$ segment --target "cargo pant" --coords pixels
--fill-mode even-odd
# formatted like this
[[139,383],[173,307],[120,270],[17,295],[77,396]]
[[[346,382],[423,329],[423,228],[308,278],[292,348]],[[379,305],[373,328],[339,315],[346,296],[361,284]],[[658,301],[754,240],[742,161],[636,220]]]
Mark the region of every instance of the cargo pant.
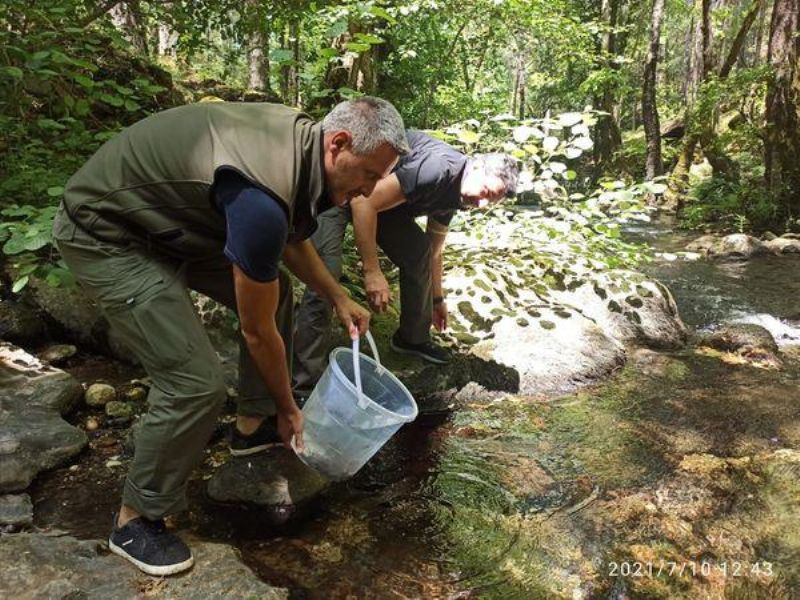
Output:
[[[417,224],[408,206],[401,206],[378,214],[377,243],[399,270],[401,313],[399,327],[400,336],[409,343],[423,343],[429,340],[432,321],[431,252],[427,234]],[[297,313],[294,341],[293,372],[293,387],[297,395],[308,395],[326,367],[332,309],[331,304],[307,287]],[[347,226],[352,219],[349,208],[334,207],[318,216],[318,227],[311,240],[328,269],[337,280],[341,277],[343,240]]]
[[[61,208],[54,221],[53,236],[64,260],[88,294],[96,301],[118,339],[139,359],[151,381],[148,397],[149,410],[143,417],[133,457],[123,489],[123,502],[148,518],[157,519],[186,508],[185,490],[189,475],[200,459],[226,397],[221,363],[192,304],[189,288],[200,292],[236,311],[232,267],[222,254],[211,259],[183,262],[153,253],[138,245],[115,245],[96,240],[72,223]],[[238,415],[265,416],[275,413],[275,406],[240,334]],[[265,319],[276,318],[283,338],[290,343],[292,300],[290,278],[281,272],[281,291],[277,315],[264,315]],[[287,357],[292,347],[287,344]]]

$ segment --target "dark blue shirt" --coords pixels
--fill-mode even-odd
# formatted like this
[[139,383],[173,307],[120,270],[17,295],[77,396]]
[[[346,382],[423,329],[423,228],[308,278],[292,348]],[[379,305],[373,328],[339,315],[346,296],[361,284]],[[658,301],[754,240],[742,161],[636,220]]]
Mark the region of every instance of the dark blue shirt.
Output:
[[412,151],[400,159],[393,172],[397,177],[406,200],[404,211],[410,211],[414,216],[429,215],[441,224],[448,225],[457,209],[461,207],[461,182],[467,159],[465,155],[446,143],[417,130],[407,130],[406,135]]
[[214,195],[218,208],[225,213],[226,225],[226,241],[224,249],[225,256],[236,265],[250,278],[259,282],[274,281],[278,276],[278,268],[287,239],[288,231],[288,221],[287,214],[281,203],[234,171],[224,170],[218,173],[215,180]]

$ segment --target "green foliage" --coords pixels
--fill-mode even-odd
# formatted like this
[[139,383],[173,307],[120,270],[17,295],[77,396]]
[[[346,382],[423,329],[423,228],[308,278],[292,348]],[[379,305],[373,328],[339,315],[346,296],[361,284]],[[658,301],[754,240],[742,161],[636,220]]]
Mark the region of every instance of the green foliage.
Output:
[[778,207],[769,191],[765,186],[762,179],[745,179],[742,183],[720,178],[710,178],[693,188],[682,214],[683,221],[688,227],[698,228],[711,226],[723,231],[745,232],[752,230],[763,231],[776,225],[778,217]]

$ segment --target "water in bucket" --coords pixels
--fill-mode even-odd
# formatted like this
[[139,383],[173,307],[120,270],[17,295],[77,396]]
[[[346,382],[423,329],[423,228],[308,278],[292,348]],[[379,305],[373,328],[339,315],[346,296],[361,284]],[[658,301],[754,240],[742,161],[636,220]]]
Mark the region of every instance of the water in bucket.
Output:
[[353,349],[337,348],[331,352],[328,366],[303,408],[304,422],[304,452],[298,455],[302,461],[330,479],[339,480],[352,476],[374,455],[403,424],[414,420],[417,415],[417,406],[412,396],[401,382],[380,364],[378,354],[371,334],[366,334],[375,360],[358,352],[358,340],[353,341]]

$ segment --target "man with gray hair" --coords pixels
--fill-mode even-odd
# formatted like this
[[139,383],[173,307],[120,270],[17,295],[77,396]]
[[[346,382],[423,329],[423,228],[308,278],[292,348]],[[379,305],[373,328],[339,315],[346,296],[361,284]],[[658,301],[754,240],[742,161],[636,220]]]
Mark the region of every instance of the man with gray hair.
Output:
[[[518,173],[517,161],[507,154],[486,154],[469,157],[447,144],[420,131],[408,130],[407,138],[412,151],[401,158],[393,173],[379,182],[372,194],[358,197],[347,207],[334,207],[319,216],[320,227],[311,238],[323,261],[335,277],[340,277],[342,265],[342,245],[346,227],[351,220],[364,271],[364,285],[371,308],[379,312],[385,310],[391,300],[389,285],[379,266],[377,244],[400,270],[400,324],[391,341],[392,350],[413,355],[433,363],[442,364],[449,362],[449,353],[430,338],[431,325],[440,331],[447,327],[448,313],[442,282],[443,273],[442,256],[448,226],[456,211],[497,201],[515,192]],[[325,368],[331,307],[329,303],[312,289],[308,289],[299,308],[294,343],[293,384],[296,395],[308,396]],[[428,217],[424,232],[415,221],[418,216]]]
[[327,270],[308,239],[316,227],[316,215],[330,205],[346,206],[353,197],[368,195],[408,149],[401,117],[387,101],[366,97],[339,104],[322,124],[295,110],[274,104],[206,103],[178,107],[151,116],[131,126],[103,145],[68,182],[52,235],[64,259],[86,291],[96,300],[116,335],[140,361],[152,381],[148,397],[149,411],[143,418],[108,547],[151,575],[169,575],[191,567],[194,557],[182,540],[165,529],[163,517],[186,508],[185,490],[189,474],[201,456],[226,397],[220,362],[193,308],[188,289],[198,290],[236,311],[240,322],[239,399],[231,451],[241,455],[260,450],[275,431],[287,448],[292,441],[302,451],[303,417],[293,398],[284,339],[291,340],[291,291],[288,277],[278,270],[279,261],[330,303],[352,338],[367,331],[370,312],[352,301]]

